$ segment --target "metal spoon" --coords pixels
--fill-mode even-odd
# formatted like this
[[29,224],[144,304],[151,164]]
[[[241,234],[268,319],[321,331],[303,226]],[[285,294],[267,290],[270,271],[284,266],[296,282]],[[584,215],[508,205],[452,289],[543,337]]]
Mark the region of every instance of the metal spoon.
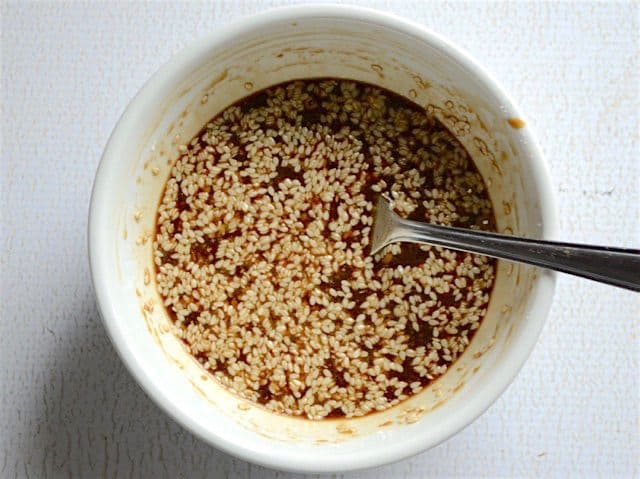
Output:
[[529,239],[460,228],[442,226],[402,219],[392,211],[390,203],[381,195],[377,201],[373,228],[371,250],[372,256],[388,244],[400,242],[425,243],[534,265],[583,277],[640,292],[640,250],[573,244]]

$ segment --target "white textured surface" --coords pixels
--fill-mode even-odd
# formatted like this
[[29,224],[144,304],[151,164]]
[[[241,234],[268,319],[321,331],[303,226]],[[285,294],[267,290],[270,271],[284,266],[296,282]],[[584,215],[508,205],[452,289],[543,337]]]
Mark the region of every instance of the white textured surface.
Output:
[[[282,2],[223,2],[209,3],[31,3],[2,3],[2,132],[0,262],[0,477],[287,477],[285,473],[259,468],[211,449],[165,417],[136,386],[116,356],[99,321],[90,284],[86,253],[86,217],[93,174],[110,131],[128,102],[149,75],[179,49],[223,22]],[[559,201],[562,235],[569,240],[639,247],[640,232],[640,3],[441,3],[371,1],[366,4],[401,14],[433,28],[469,51],[499,79],[534,125],[550,165]],[[560,280],[552,312],[535,351],[515,382],[490,410],[460,434],[433,450],[391,466],[345,475],[360,478],[407,477],[638,477],[640,473],[640,301],[632,293],[564,276]]]

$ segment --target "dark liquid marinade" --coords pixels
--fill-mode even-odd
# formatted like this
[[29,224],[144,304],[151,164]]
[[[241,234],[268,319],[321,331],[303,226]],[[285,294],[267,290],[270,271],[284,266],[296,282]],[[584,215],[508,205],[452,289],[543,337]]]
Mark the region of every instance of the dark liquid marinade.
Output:
[[[385,268],[394,268],[398,266],[419,266],[429,258],[429,251],[424,251],[418,244],[402,244],[400,254],[392,255],[388,254],[375,262],[374,269],[378,274]],[[455,220],[451,226],[496,231],[496,224],[493,211],[481,211],[476,214],[468,214],[466,218]],[[209,240],[191,249],[191,260],[200,264],[209,264],[214,261],[219,240],[236,236],[237,232],[228,232],[215,240]],[[405,333],[408,338],[407,345],[412,348],[427,345],[432,338],[433,327],[426,322],[421,322],[417,331],[408,322]],[[306,102],[300,126],[313,127],[328,112],[322,107],[322,98],[317,98]],[[376,86],[385,95],[387,108],[408,110],[426,115],[424,108],[399,95]],[[257,92],[236,102],[233,106],[239,107],[243,113],[265,106],[269,99],[269,90],[283,85],[277,85],[269,89]],[[410,363],[412,359],[408,357],[401,362],[404,371],[387,374],[409,384],[418,382],[424,387],[434,381],[416,373]],[[402,145],[414,153],[423,145],[417,144],[409,126],[405,132],[398,134],[392,142],[394,151]],[[395,181],[393,176],[380,176],[373,173],[370,163],[365,199],[374,203],[378,194],[370,188],[382,178],[390,188]],[[286,179],[303,182],[303,171],[297,172],[290,166],[280,166],[270,184],[275,185]],[[319,287],[326,293],[340,286],[341,281],[349,279],[352,271],[348,268],[341,268],[326,282]],[[290,389],[285,389],[275,396],[269,389],[268,382],[258,389],[258,402],[265,404],[269,401],[293,393]],[[342,377],[342,371],[331,358],[324,366],[335,376],[337,385],[342,387],[347,384]],[[430,127],[447,134],[450,147],[456,146],[462,148],[457,139],[438,121],[434,119]],[[451,293],[440,293],[435,308],[455,306],[456,300]],[[367,138],[366,131],[356,138],[362,143],[362,151],[367,159],[375,139]],[[204,136],[208,130],[206,124],[188,146],[189,149],[205,147]],[[231,143],[239,150],[235,159],[246,160],[246,153],[237,135],[232,134]],[[407,218],[425,222],[426,209],[421,203]],[[421,175],[427,180],[424,189],[439,187],[434,182],[432,170],[420,170]],[[340,134],[345,124],[335,120],[330,123],[321,123],[329,128],[332,134]],[[178,192],[177,207],[180,212],[189,208],[186,197],[179,187]],[[359,240],[363,227],[352,229],[343,241],[348,242],[351,237]],[[330,206],[328,224],[337,217],[338,204],[335,200]],[[466,171],[479,175],[475,165],[467,153]],[[247,265],[238,265],[234,271],[228,271],[229,277],[246,273]],[[344,418],[344,413],[339,409],[334,409],[325,418]],[[183,322],[186,326],[197,321],[197,313],[193,313]],[[204,365],[207,360],[207,355],[201,352],[193,355]],[[406,161],[401,171],[407,171],[419,165]],[[181,221],[178,217],[174,222],[175,233],[181,233]],[[304,212],[299,219],[305,227],[310,219]],[[446,273],[453,283],[458,277],[454,270]],[[243,293],[240,289],[229,301],[237,305],[237,298]],[[470,341],[476,331],[469,326],[466,330]],[[226,371],[226,367],[219,362],[218,367],[210,372]],[[357,303],[365,299],[356,290],[354,297]],[[172,320],[176,322],[176,316],[171,308],[166,308]],[[362,312],[357,305],[352,311],[354,318]],[[439,337],[446,339],[453,336],[441,330]],[[390,390],[384,394],[391,401],[394,397],[394,392]],[[305,83],[323,81],[332,79],[301,80]],[[411,395],[411,387],[405,386],[404,394]],[[482,292],[490,295],[493,284]],[[478,195],[488,196],[485,188]],[[421,300],[426,301],[429,297],[422,293]],[[495,259],[488,262],[495,268]],[[400,361],[397,357],[389,357],[390,360]],[[304,292],[304,299],[308,299],[308,292]],[[362,86],[369,86],[361,82],[356,82]],[[440,360],[441,364],[453,364]],[[188,341],[183,340],[187,346],[191,346]],[[170,258],[164,260],[170,263]]]

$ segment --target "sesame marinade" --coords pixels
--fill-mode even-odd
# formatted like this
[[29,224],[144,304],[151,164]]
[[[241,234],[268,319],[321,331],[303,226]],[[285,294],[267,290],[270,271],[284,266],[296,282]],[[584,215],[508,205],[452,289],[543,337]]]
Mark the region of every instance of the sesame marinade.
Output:
[[159,204],[153,249],[158,289],[178,335],[193,356],[226,388],[275,412],[314,419],[359,416],[386,409],[417,393],[448,370],[469,344],[486,312],[495,275],[495,261],[484,256],[421,245],[393,243],[374,256],[368,254],[376,195],[388,194],[399,216],[441,224],[495,231],[493,209],[483,180],[466,150],[436,118],[411,101],[373,85],[347,80],[317,79],[286,82],[248,97],[220,112],[184,147],[172,170]]

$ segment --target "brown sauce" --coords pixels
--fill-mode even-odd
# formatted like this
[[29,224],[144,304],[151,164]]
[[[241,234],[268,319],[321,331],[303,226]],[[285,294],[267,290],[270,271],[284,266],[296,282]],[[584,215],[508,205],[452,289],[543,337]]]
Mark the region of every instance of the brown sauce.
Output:
[[[387,110],[397,119],[398,131],[396,135],[383,141],[391,141],[393,150],[406,149],[409,159],[399,156],[400,173],[381,176],[373,172],[373,152],[382,139],[368,136],[367,131],[359,132],[358,140],[362,143],[361,151],[369,163],[366,185],[361,192],[367,201],[373,202],[378,194],[372,187],[383,178],[389,188],[393,188],[399,176],[404,178],[413,171],[419,172],[422,191],[441,187],[449,182],[460,182],[460,171],[455,174],[441,168],[436,175],[433,169],[423,168],[416,158],[429,155],[427,146],[420,142],[411,121],[411,113],[426,115],[424,109],[405,98],[389,91],[384,91]],[[387,253],[375,260],[374,271],[378,278],[385,271],[399,267],[416,268],[426,263],[431,256],[441,257],[436,249],[427,249],[415,244],[403,244],[398,254]],[[313,96],[305,101],[305,109],[299,120],[304,127],[315,128],[320,124],[333,135],[341,136],[345,122],[340,120],[326,121],[331,112],[324,106],[326,99]],[[212,264],[215,260],[221,243],[234,238],[240,233],[229,231],[216,237],[207,236],[204,242],[193,244],[190,254],[193,262],[202,265]],[[407,384],[404,388],[404,394],[411,395],[411,383],[427,386],[433,379],[415,372],[411,356],[404,359],[389,353],[385,358],[402,366],[402,371],[387,374]],[[450,221],[453,226],[491,230],[495,230],[496,226],[492,210],[485,208],[477,211],[467,210]],[[406,337],[407,348],[414,349],[429,346],[434,338],[432,324],[420,321],[417,330],[410,321],[402,332]],[[461,145],[441,123],[432,118],[420,127],[422,131],[437,132],[448,139],[432,146],[449,151],[464,151]],[[289,387],[270,387],[271,382],[265,376],[257,391],[257,401],[263,405],[295,393]],[[332,290],[339,290],[343,281],[353,281],[356,271],[347,266],[335,270],[328,280],[317,287],[328,296]],[[289,165],[280,165],[270,184],[275,188],[286,179],[305,185],[305,169],[297,170]],[[261,91],[239,101],[236,105],[245,114],[269,104],[269,92]],[[330,371],[338,388],[346,388],[350,385],[344,378],[345,369],[332,356],[325,361],[324,368]],[[352,298],[356,305],[349,311],[353,318],[366,313],[364,305],[372,293],[368,290],[354,290]],[[429,313],[439,308],[455,308],[458,302],[452,293],[441,292]],[[238,150],[236,158],[244,162],[248,161],[245,149],[247,141],[234,132],[230,141]],[[359,224],[340,236],[344,242],[359,241],[365,234],[363,225]],[[335,200],[328,207],[329,220],[325,222],[325,234],[330,234],[329,225],[338,218],[340,202]],[[421,202],[407,217],[414,220],[427,221],[429,211]],[[175,206],[180,213],[190,210],[189,200],[179,187]],[[251,278],[252,264],[240,264],[227,275]],[[435,275],[453,284],[459,277],[455,270],[441,272]],[[195,148],[204,149],[208,145],[204,139],[208,131],[206,126],[196,137]],[[190,313],[181,323],[183,328],[198,324],[198,313]],[[243,290],[236,290],[230,298],[230,304],[235,307],[244,301]],[[479,175],[471,158],[462,163],[466,171],[475,178]],[[299,218],[304,230],[313,219],[307,211],[301,211]],[[233,362],[248,365],[251,359],[245,353],[238,353]],[[388,386],[383,395],[390,401],[397,400],[395,388]],[[429,294],[414,291],[417,304],[431,300]],[[324,417],[337,418],[345,415],[341,408],[333,408]],[[367,361],[372,364],[375,348],[362,343],[363,351],[369,351]],[[306,346],[305,341],[292,335],[290,339],[300,351]],[[218,360],[212,372],[228,370],[225,362]],[[201,352],[194,355],[202,365],[207,364],[208,355]],[[175,233],[182,232],[182,221],[180,216],[173,222]],[[465,331],[470,341],[475,332],[470,323]],[[310,291],[300,290],[302,301],[309,301]],[[392,308],[387,315],[390,320],[399,321]],[[479,196],[488,197],[483,184],[483,189],[474,193]],[[336,321],[335,330],[345,327],[342,321]],[[453,336],[441,331],[440,340]],[[174,310],[167,308],[169,314],[177,321]],[[306,271],[300,270],[297,276],[304,279]],[[384,296],[377,292],[374,297],[384,301]],[[310,199],[310,204],[317,204],[320,199]],[[451,364],[439,357],[439,364]],[[163,257],[168,258],[170,251],[163,251]],[[462,258],[470,255],[463,253],[456,253]],[[270,331],[261,329],[263,335],[268,335]],[[367,317],[364,324],[369,324],[371,319]],[[491,293],[490,286],[483,293]],[[311,311],[319,311],[316,304]],[[288,267],[285,260],[281,267]]]

